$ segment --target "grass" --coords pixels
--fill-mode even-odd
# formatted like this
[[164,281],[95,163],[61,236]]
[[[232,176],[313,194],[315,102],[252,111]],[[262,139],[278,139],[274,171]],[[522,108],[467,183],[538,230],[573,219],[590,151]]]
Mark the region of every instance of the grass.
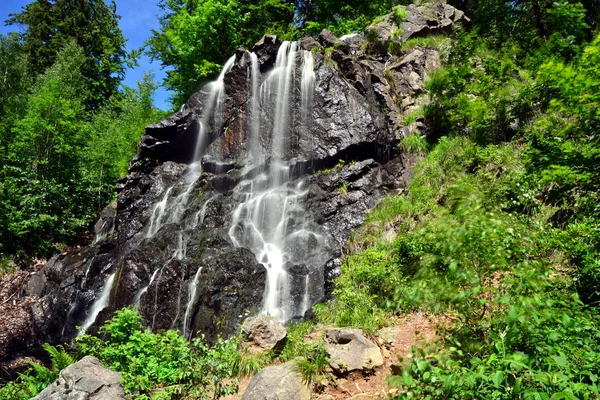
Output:
[[402,51],[408,51],[418,46],[429,47],[437,50],[441,50],[445,48],[448,44],[450,40],[447,36],[435,35],[415,38],[411,38],[402,43]]

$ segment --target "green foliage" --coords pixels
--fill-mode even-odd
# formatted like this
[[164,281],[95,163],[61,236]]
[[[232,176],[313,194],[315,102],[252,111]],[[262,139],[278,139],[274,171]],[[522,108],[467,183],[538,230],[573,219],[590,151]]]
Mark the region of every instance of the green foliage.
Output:
[[309,385],[329,367],[328,355],[327,351],[323,345],[311,347],[304,355],[305,358],[299,359],[296,363],[296,367],[300,373],[304,382]]
[[7,23],[26,27],[20,35],[28,60],[29,72],[33,75],[40,75],[57,62],[60,53],[65,46],[74,41],[81,47],[85,62],[82,66],[83,83],[86,89],[85,105],[95,108],[117,92],[120,81],[124,78],[126,57],[125,40],[118,25],[119,17],[116,13],[116,4],[113,2],[109,4],[102,0],[87,0],[74,2],[69,0],[37,0],[25,6],[21,12],[11,16]]
[[394,22],[398,25],[399,25],[405,21],[407,16],[407,12],[405,7],[401,6],[394,6],[393,9]]
[[11,131],[0,131],[0,141],[4,148],[0,156],[3,162],[0,172],[0,251],[18,255],[17,261],[27,262],[25,254],[29,257],[48,255],[63,243],[70,242],[87,231],[101,209],[115,197],[114,184],[119,177],[126,172],[128,163],[136,150],[136,146],[145,126],[161,117],[150,104],[154,87],[150,75],[141,83],[139,91],[125,88],[123,95],[115,96],[92,115],[86,109],[87,89],[85,78],[82,73],[86,58],[81,47],[70,41],[57,56],[56,63],[38,78],[30,93],[25,99],[23,112],[0,120],[0,126],[6,126]]
[[[6,251],[13,252],[20,247],[28,249],[39,247],[42,252],[48,251],[54,239],[61,241],[81,230],[90,221],[80,218],[87,212],[78,207],[86,202],[86,195],[76,188],[80,175],[78,155],[75,149],[84,147],[84,138],[80,132],[83,125],[85,90],[79,68],[86,61],[80,48],[71,42],[60,54],[55,65],[39,78],[29,98],[24,116],[13,125],[11,141],[7,149],[7,160],[1,172],[0,206],[6,219],[0,242]],[[79,202],[69,201],[72,195],[81,196]]]
[[[592,264],[597,258],[597,233],[589,219],[558,231],[547,222],[553,211],[538,198],[540,187],[529,174],[522,146],[510,144],[481,147],[461,137],[451,139],[443,138],[417,167],[406,196],[388,198],[370,214],[367,225],[353,238],[351,246],[360,243],[359,251],[346,258],[347,263],[336,283],[334,304],[316,308],[318,317],[324,313],[332,322],[354,325],[357,319],[351,320],[347,315],[365,314],[364,309],[379,311],[386,315],[418,309],[447,315],[454,322],[439,328],[444,341],[444,349],[416,350],[400,375],[392,378],[389,383],[400,387],[398,398],[460,399],[521,398],[594,398],[598,396],[600,337],[594,334],[598,320],[595,311],[585,306],[577,295],[572,273],[575,260],[588,260],[591,271],[597,271]],[[390,237],[376,233],[392,227],[397,235]],[[596,282],[591,272],[587,284]]]
[[200,83],[216,75],[226,61],[240,46],[251,47],[264,33],[273,33],[281,36],[294,29],[289,24],[293,17],[293,9],[290,4],[280,0],[262,0],[258,2],[243,0],[162,0],[160,4],[166,13],[160,18],[161,26],[160,31],[153,30],[152,36],[147,42],[147,51],[152,59],[160,60],[163,65],[175,68],[167,71],[165,86],[176,92],[173,106],[178,107],[199,87]]
[[339,35],[362,31],[377,17],[392,11],[392,7],[400,3],[406,3],[392,0],[365,1],[359,0],[342,1],[338,0],[322,0],[318,2],[312,2],[296,1],[296,22],[301,28],[301,33],[312,35],[317,35],[322,29],[326,28]]
[[51,363],[51,369],[43,365],[33,362],[30,363],[30,367],[24,374],[20,374],[16,381],[10,382],[5,385],[0,387],[0,400],[27,400],[35,396],[57,379],[60,371],[74,362],[74,359],[61,347],[56,347],[46,344],[43,347],[50,357]]
[[424,137],[417,133],[415,133],[403,138],[400,143],[400,148],[407,153],[419,155],[424,155],[428,152],[430,145]]
[[214,345],[209,347],[202,338],[197,338],[190,343],[175,331],[170,331],[155,333],[143,329],[140,315],[134,309],[126,308],[116,312],[114,317],[99,329],[99,333],[106,336],[106,340],[85,334],[76,339],[78,346],[77,351],[80,356],[91,355],[98,357],[104,365],[122,374],[125,391],[141,398],[182,398],[215,399],[237,391],[237,384],[232,380],[233,364],[237,347],[235,342],[218,339]]

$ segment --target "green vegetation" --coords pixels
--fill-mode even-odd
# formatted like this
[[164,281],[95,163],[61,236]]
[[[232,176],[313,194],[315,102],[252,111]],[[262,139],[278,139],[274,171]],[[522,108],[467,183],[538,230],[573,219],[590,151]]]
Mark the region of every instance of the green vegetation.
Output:
[[33,362],[30,363],[31,367],[25,374],[21,374],[19,378],[14,382],[10,382],[0,388],[0,399],[5,400],[28,400],[36,395],[57,379],[59,372],[74,362],[74,358],[61,347],[56,347],[46,344],[44,348],[50,357],[51,361],[51,368],[48,368],[43,365]]
[[132,398],[141,399],[191,399],[214,400],[237,392],[236,378],[253,375],[269,364],[295,360],[299,371],[305,380],[309,382],[326,376],[324,372],[328,365],[327,354],[322,342],[307,343],[304,337],[314,329],[314,323],[306,321],[288,327],[288,339],[284,347],[278,352],[271,351],[252,355],[245,345],[240,334],[228,340],[218,339],[211,345],[207,344],[202,336],[190,342],[173,330],[153,333],[143,328],[139,312],[131,308],[124,308],[119,311],[98,330],[98,337],[86,334],[76,338],[70,347],[75,349],[74,353],[67,352],[62,347],[44,346],[51,359],[51,368],[31,362],[31,368],[15,381],[0,387],[0,400],[24,400],[35,396],[56,379],[60,371],[82,357],[89,355],[97,357],[104,366],[120,373],[126,394]]
[[[353,234],[331,302],[314,307],[318,323],[358,327],[372,334],[393,316],[418,310],[439,318],[440,345],[416,350],[389,383],[399,388],[396,398],[453,399],[592,399],[600,397],[600,343],[598,309],[600,298],[600,113],[600,40],[596,35],[600,8],[593,1],[449,1],[466,11],[474,23],[470,31],[457,30],[450,38],[430,37],[410,40],[390,50],[400,53],[421,44],[444,50],[444,66],[427,81],[429,101],[418,111],[434,130],[428,140],[415,133],[401,140],[401,150],[423,156],[404,194],[386,198],[369,214],[366,225]],[[0,36],[0,63],[7,83],[0,90],[0,250],[14,256],[45,254],[87,231],[96,211],[113,198],[112,183],[124,171],[143,126],[159,116],[150,103],[153,86],[150,76],[136,89],[115,90],[111,80],[102,81],[99,93],[90,88],[89,49],[75,34],[62,33],[45,56],[31,64],[36,35],[28,31],[22,35]],[[251,375],[267,364],[303,358],[296,363],[306,382],[322,380],[327,363],[322,345],[304,339],[314,328],[312,321],[290,326],[288,342],[280,352],[251,355],[238,337],[208,347],[201,338],[189,343],[172,331],[152,334],[142,328],[138,314],[125,308],[101,329],[102,338],[85,335],[78,339],[77,356],[91,354],[123,374],[126,391],[133,396],[216,398],[235,389],[235,376]],[[321,1],[165,0],[161,29],[147,43],[151,56],[174,68],[166,82],[176,93],[175,106],[203,80],[212,77],[237,46],[251,44],[267,30],[287,38],[328,28],[339,34],[362,29],[378,15],[393,10],[396,20],[406,18],[398,1]],[[29,398],[54,379],[59,368],[70,361],[64,350],[47,347],[54,364],[51,369],[34,364],[29,373],[0,389],[1,399]],[[31,29],[47,2],[39,1],[18,16]],[[118,76],[124,58],[112,65],[110,77]],[[415,122],[417,113],[407,115],[405,123]],[[8,259],[0,260],[2,270],[10,269]],[[123,48],[116,37],[112,48]],[[338,191],[347,193],[347,182]]]
[[424,155],[428,152],[430,147],[430,143],[424,137],[417,133],[415,133],[405,137],[401,140],[400,147],[404,152],[417,155]]
[[[406,194],[385,199],[370,214],[366,225],[354,234],[335,291],[335,300],[314,310],[322,322],[354,326],[374,332],[392,315],[418,310],[439,316],[440,346],[415,350],[400,374],[389,381],[399,388],[396,398],[459,399],[590,399],[598,397],[600,342],[598,331],[600,223],[597,131],[599,127],[598,98],[600,39],[592,39],[599,9],[588,2],[468,2],[475,23],[472,32],[456,32],[449,45],[446,63],[428,82],[430,101],[421,112],[434,128],[434,140],[429,144],[416,134],[402,140],[402,149],[427,156],[418,164]],[[405,44],[405,48],[427,42],[421,39]]]
[[20,34],[0,35],[0,67],[4,76],[0,94],[0,255],[26,266],[32,258],[46,256],[85,237],[100,210],[115,198],[115,183],[126,171],[145,126],[157,120],[163,115],[152,107],[152,97],[155,87],[151,75],[147,75],[137,89],[119,88],[127,63],[132,62],[125,54],[123,36],[117,25],[118,18],[113,5],[108,6],[104,1],[88,0],[75,3],[63,0],[49,1],[33,1],[7,22],[24,27]]
[[201,337],[189,342],[175,331],[152,333],[142,327],[140,315],[134,309],[125,308],[115,313],[115,317],[100,328],[99,333],[103,338],[87,335],[76,338],[76,354],[70,355],[60,348],[44,345],[52,360],[51,370],[39,364],[32,363],[32,368],[15,382],[10,383],[0,388],[0,399],[5,400],[29,399],[37,394],[56,379],[59,371],[83,356],[90,355],[97,357],[104,366],[121,373],[125,392],[134,399],[217,399],[237,391],[237,383],[233,378],[232,366],[237,356],[237,340],[226,341],[221,339],[209,347]]

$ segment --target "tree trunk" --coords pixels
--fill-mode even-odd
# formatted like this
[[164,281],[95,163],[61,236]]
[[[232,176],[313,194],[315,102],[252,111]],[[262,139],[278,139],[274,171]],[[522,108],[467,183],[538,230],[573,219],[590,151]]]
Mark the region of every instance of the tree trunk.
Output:
[[538,31],[539,36],[545,41],[547,40],[547,36],[543,23],[542,18],[542,14],[540,6],[538,0],[532,0],[532,6],[534,14],[535,20],[535,24]]

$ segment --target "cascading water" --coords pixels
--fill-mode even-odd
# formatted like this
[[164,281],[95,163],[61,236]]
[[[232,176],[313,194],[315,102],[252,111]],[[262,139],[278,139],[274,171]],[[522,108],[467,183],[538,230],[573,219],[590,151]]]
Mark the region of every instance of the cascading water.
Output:
[[[260,99],[251,98],[253,118],[260,107],[274,109],[271,148],[267,150],[271,160],[268,170],[253,179],[241,182],[235,190],[240,202],[233,214],[229,235],[234,245],[250,249],[267,270],[267,282],[263,301],[262,312],[274,316],[283,321],[302,315],[310,308],[308,273],[302,279],[300,302],[294,300],[292,282],[289,269],[310,259],[309,255],[318,251],[319,235],[305,218],[304,202],[307,191],[302,181],[294,184],[290,183],[290,140],[294,127],[293,115],[291,108],[297,83],[295,75],[298,51],[298,44],[294,42],[284,42],[279,49],[274,69],[260,86]],[[307,118],[315,82],[314,63],[310,52],[302,51],[303,63],[300,83],[301,109],[301,118]],[[259,144],[253,140],[251,154],[261,154]],[[257,96],[256,81],[252,79],[252,94]],[[253,61],[251,77],[258,76]],[[254,118],[253,127],[257,130],[261,128]]]
[[[249,249],[266,269],[266,285],[263,296],[262,312],[276,317],[283,321],[302,316],[322,294],[318,269],[325,262],[320,255],[321,235],[317,226],[307,215],[306,204],[309,184],[290,172],[295,169],[294,139],[302,134],[301,129],[309,123],[316,77],[312,52],[300,50],[298,42],[283,42],[278,51],[273,70],[265,74],[260,72],[258,56],[253,53],[245,53],[246,62],[238,64],[248,66],[248,80],[246,110],[245,160],[249,163],[244,171],[256,171],[237,183],[230,193],[233,202],[237,204],[231,212],[231,223],[226,232],[234,246]],[[178,241],[166,249],[170,252],[161,264],[155,266],[143,287],[138,287],[132,300],[134,306],[143,308],[153,328],[159,308],[159,286],[174,264],[180,272],[179,296],[187,288],[187,300],[177,299],[177,313],[171,321],[177,323],[185,337],[191,337],[196,305],[199,300],[203,267],[186,258],[186,248],[204,221],[208,206],[220,196],[214,194],[206,196],[201,205],[190,201],[198,198],[197,182],[203,175],[202,161],[210,141],[226,132],[225,112],[227,99],[225,76],[237,64],[235,55],[227,61],[217,80],[204,87],[202,108],[196,113],[198,134],[193,161],[175,183],[169,185],[152,209],[144,232],[143,241],[152,242],[162,237],[161,231],[167,226],[176,226],[178,230]],[[102,309],[106,307],[115,278],[113,273],[107,280],[83,326],[82,333],[91,326]],[[188,212],[193,203],[195,208],[195,212]],[[195,271],[190,277],[187,271]]]
[[92,326],[96,319],[98,315],[102,310],[108,306],[110,294],[112,289],[116,274],[115,272],[108,277],[101,292],[99,297],[94,302],[88,316],[82,326],[82,328],[79,332],[79,336],[83,334]]

